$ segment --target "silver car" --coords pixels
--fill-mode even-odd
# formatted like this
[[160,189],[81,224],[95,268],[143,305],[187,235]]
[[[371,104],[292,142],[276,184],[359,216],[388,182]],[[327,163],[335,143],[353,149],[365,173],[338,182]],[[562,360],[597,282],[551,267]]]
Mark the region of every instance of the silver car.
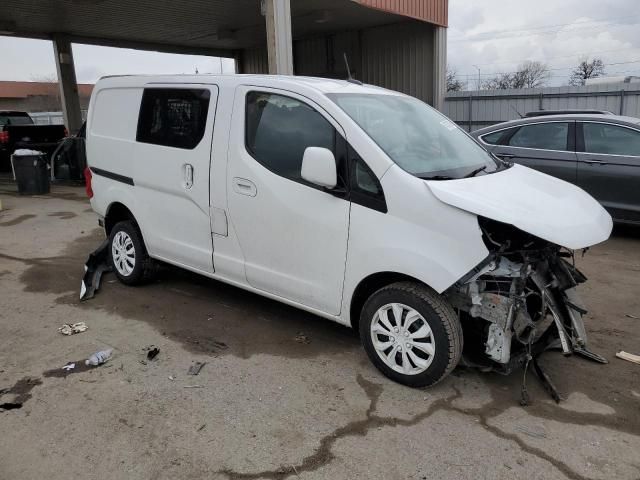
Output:
[[583,115],[571,114],[528,118],[502,123],[475,131],[471,135],[498,157],[507,161],[521,164],[578,185],[599,201],[609,212],[616,222],[640,224],[640,119],[613,115]]

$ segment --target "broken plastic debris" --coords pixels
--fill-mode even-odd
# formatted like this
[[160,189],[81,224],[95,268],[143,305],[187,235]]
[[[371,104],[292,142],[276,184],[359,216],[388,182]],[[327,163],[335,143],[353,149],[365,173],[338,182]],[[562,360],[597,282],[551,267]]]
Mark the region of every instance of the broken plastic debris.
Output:
[[633,363],[640,364],[640,356],[629,353],[624,351],[621,351],[616,353],[616,357]]
[[629,318],[636,319],[640,319],[640,317],[639,317],[635,315],[629,314],[624,315]]
[[68,372],[69,371],[74,369],[76,364],[72,362],[71,362],[62,367],[62,369]]
[[87,330],[88,326],[83,322],[77,322],[79,323],[67,324],[63,324],[62,327],[58,328],[58,331],[64,335],[71,335],[83,332]]
[[198,375],[206,363],[207,362],[196,362],[192,365],[191,365],[188,371],[188,374],[193,375]]
[[157,356],[160,351],[159,348],[152,346],[151,347],[153,348],[150,348],[147,354],[147,358],[148,360],[152,360]]
[[91,365],[96,366],[102,364],[106,362],[112,357],[113,349],[107,349],[109,350],[100,351],[95,353],[88,358],[85,362],[86,365]]

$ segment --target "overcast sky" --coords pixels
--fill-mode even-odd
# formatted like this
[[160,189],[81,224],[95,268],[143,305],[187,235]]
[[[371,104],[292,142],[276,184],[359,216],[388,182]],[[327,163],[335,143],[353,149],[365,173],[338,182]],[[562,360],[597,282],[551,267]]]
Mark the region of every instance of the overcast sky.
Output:
[[[610,75],[640,75],[640,0],[450,0],[448,62],[464,79],[469,78],[471,87],[475,86],[478,74],[477,65],[484,80],[495,73],[512,71],[524,60],[538,60],[547,63],[551,70],[550,85],[566,84],[571,69],[582,56],[600,56],[607,65],[606,72]],[[202,73],[219,73],[221,68],[220,60],[208,57],[176,55],[83,45],[73,45],[78,82],[95,82],[101,75],[144,73],[193,73],[196,68]],[[33,80],[55,77],[55,68],[51,42],[4,37],[0,37],[1,60],[0,80]],[[224,72],[233,72],[233,61],[226,59],[221,63]]]
[[[74,44],[73,49],[77,80],[81,83],[93,83],[103,75],[132,74],[194,73],[196,69],[201,73],[220,73],[221,66],[225,73],[233,72],[234,64],[232,59],[222,59],[211,57],[169,54],[154,52]],[[5,37],[0,37],[0,46],[2,67],[0,71],[0,80],[39,80],[51,78],[55,79],[56,73],[52,43],[47,41]]]
[[478,70],[473,65],[479,66],[483,80],[495,73],[513,71],[521,61],[534,60],[546,62],[551,70],[550,86],[566,84],[571,70],[583,56],[600,57],[607,65],[605,69],[607,75],[640,75],[640,0],[450,0],[448,43],[448,62],[465,80],[469,76],[473,88],[477,83]]

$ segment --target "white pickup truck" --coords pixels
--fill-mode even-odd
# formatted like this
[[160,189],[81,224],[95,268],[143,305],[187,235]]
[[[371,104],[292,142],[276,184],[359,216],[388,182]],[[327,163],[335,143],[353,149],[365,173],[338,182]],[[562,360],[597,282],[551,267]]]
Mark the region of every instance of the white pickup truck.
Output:
[[579,188],[533,170],[497,160],[448,119],[416,98],[357,82],[298,77],[228,75],[224,76],[127,76],[102,78],[93,90],[87,122],[87,192],[109,239],[109,256],[118,278],[127,285],[146,281],[156,260],[169,263],[277,300],[358,329],[368,357],[385,375],[408,386],[430,386],[443,378],[460,362],[465,341],[464,362],[507,373],[550,345],[590,356],[582,318],[584,311],[574,288],[585,279],[570,260],[574,251],[604,241],[611,235],[612,219],[595,200]]

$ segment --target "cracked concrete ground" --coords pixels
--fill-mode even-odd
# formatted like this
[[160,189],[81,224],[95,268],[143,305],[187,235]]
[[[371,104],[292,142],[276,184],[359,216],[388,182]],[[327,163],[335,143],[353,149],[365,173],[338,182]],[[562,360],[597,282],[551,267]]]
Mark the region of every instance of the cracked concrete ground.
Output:
[[[611,360],[607,366],[548,352],[541,362],[567,400],[556,406],[531,375],[528,385],[534,404],[525,408],[518,406],[521,373],[506,377],[460,369],[433,389],[412,390],[388,381],[371,366],[353,333],[346,328],[226,285],[170,268],[163,269],[157,282],[144,287],[126,288],[107,275],[97,297],[79,305],[78,293],[84,260],[102,239],[82,188],[54,187],[50,196],[18,197],[10,183],[0,183],[0,339],[0,404],[22,404],[22,408],[0,411],[0,478],[255,479],[305,478],[492,479],[510,478],[635,479],[640,478],[640,367],[613,357],[618,349],[640,354],[640,318],[640,287],[640,232],[619,228],[612,239],[588,252],[578,265],[591,279],[581,290],[590,312],[586,320],[593,349]],[[114,348],[114,358],[107,365],[61,377],[54,373],[69,361],[80,361],[98,349]],[[85,321],[90,330],[67,338],[56,331],[61,323]],[[157,360],[145,363],[145,348],[153,344],[161,348]],[[193,361],[207,362],[198,377],[186,373]],[[310,343],[296,341],[302,333]]]

